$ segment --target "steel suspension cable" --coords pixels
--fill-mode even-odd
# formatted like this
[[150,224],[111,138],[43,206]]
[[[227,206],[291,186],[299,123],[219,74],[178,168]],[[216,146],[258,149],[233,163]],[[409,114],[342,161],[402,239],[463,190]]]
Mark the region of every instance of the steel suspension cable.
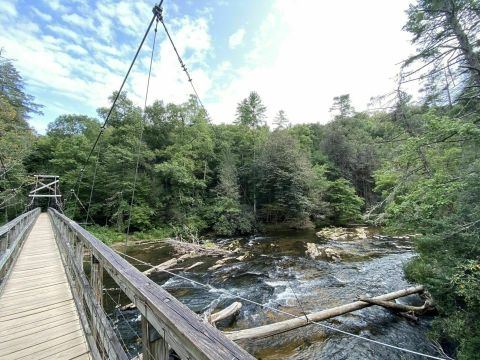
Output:
[[129,214],[128,218],[126,235],[125,240],[125,247],[124,252],[127,253],[128,245],[128,239],[130,232],[132,213],[135,197],[136,186],[138,177],[138,173],[140,161],[140,155],[142,146],[144,129],[145,125],[146,112],[149,90],[153,62],[154,54],[156,46],[156,40],[158,27],[158,23],[159,19],[157,18],[156,26],[155,26],[153,42],[150,60],[147,82],[144,104],[143,112],[140,124],[140,131],[137,148],[137,153],[133,186],[131,199],[129,209]]
[[193,83],[193,81],[178,51],[168,30],[164,21],[163,16],[160,16],[160,21],[162,24],[166,34],[176,54],[178,60],[182,69],[185,73],[190,84],[194,92],[198,102],[206,114],[208,114],[208,113]]
[[[93,176],[92,183],[90,190],[89,200],[87,206],[87,211],[85,219],[85,223],[88,223],[88,218],[90,214],[91,202],[92,202],[93,194],[94,189],[96,181],[96,177],[98,169],[100,154],[100,153],[101,148],[99,144],[96,158],[94,172]],[[104,128],[100,129],[103,133],[104,129]]]

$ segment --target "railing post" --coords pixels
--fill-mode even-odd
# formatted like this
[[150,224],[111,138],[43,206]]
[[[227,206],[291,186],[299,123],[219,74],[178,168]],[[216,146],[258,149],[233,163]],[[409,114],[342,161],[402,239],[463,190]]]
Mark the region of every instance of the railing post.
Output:
[[91,256],[91,285],[94,291],[95,298],[103,309],[103,268],[100,262],[97,260],[93,254]]
[[79,239],[77,238],[75,234],[73,234],[74,238],[74,243],[75,243],[74,247],[75,251],[75,261],[80,271],[83,271],[83,265],[84,249],[83,242]]
[[169,360],[169,349],[168,345],[162,336],[157,332],[155,328],[151,326],[147,319],[143,315],[141,316],[142,334],[143,356],[144,360]]
[[5,236],[0,237],[0,253],[5,253],[8,247],[8,233],[9,235],[8,231],[5,235]]
[[[100,309],[103,309],[103,268],[101,264],[95,256],[91,253],[90,262],[91,267],[90,278],[90,283],[92,287],[95,299],[100,307]],[[98,338],[98,323],[99,319],[94,312],[91,316],[92,316],[92,335],[95,340],[98,344],[102,342]],[[104,359],[106,355],[102,349],[99,349],[102,357]]]

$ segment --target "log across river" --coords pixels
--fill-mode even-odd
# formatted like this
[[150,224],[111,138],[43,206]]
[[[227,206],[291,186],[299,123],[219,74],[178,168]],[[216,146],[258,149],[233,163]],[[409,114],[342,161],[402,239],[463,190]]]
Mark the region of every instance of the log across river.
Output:
[[[415,324],[380,307],[357,301],[359,296],[388,300],[403,294],[385,297],[378,296],[401,291],[408,293],[420,290],[405,280],[403,273],[403,265],[415,255],[411,249],[412,245],[407,239],[391,239],[377,235],[375,231],[369,231],[367,239],[352,239],[337,241],[323,241],[317,238],[313,231],[275,233],[265,237],[220,240],[224,247],[229,249],[240,248],[240,255],[247,255],[240,261],[232,259],[219,267],[214,266],[222,257],[210,257],[204,256],[188,259],[173,267],[182,269],[174,272],[280,310],[300,316],[305,311],[311,321],[318,321],[336,315],[333,319],[325,320],[325,324],[366,337],[433,355],[438,355],[435,347],[427,337],[431,319],[425,315]],[[188,281],[160,272],[154,272],[149,277],[199,314],[214,314],[238,301],[242,303],[237,316],[216,322],[217,328],[225,332],[253,355],[264,360],[289,359],[404,359],[406,354],[314,326],[305,326],[305,318],[295,319],[243,301],[227,294],[195,285]],[[172,248],[168,244],[156,243],[129,247],[128,254],[152,264],[159,264],[172,258]],[[306,255],[307,243],[312,243],[337,249],[341,256],[339,262],[320,258],[315,260]],[[127,338],[131,327],[139,326],[136,310],[123,311],[121,317],[116,309],[111,305],[111,316],[119,319],[118,327]],[[416,294],[399,299],[400,303],[420,306],[424,303]],[[130,353],[138,351],[134,333],[131,333]],[[129,322],[129,326],[123,324],[124,317]],[[111,296],[116,299],[116,293],[112,289]],[[285,326],[291,331],[281,332]],[[144,271],[149,268],[144,266],[139,268]],[[408,359],[417,359],[414,355]]]
[[[292,330],[304,326],[345,314],[371,306],[373,305],[367,302],[363,301],[358,301],[305,315],[305,317],[299,317],[253,328],[242,330],[226,332],[227,337],[232,340],[251,339],[266,337]],[[423,286],[416,286],[372,298],[375,300],[381,300],[385,301],[392,300],[402,297],[422,292],[424,290]]]

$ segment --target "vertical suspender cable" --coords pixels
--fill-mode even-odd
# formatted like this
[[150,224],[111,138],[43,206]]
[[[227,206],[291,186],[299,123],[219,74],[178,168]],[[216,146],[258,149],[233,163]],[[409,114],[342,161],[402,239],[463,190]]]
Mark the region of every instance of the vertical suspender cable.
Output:
[[[90,214],[90,209],[93,196],[94,186],[95,188],[96,177],[98,169],[100,154],[101,146],[100,148],[100,144],[98,147],[97,154],[94,171],[90,193],[89,199],[87,207],[87,211],[85,219],[85,223],[88,223],[88,218]],[[102,134],[104,130],[102,126],[101,131]],[[92,221],[93,223],[93,218]]]
[[153,60],[156,43],[156,39],[159,19],[157,18],[156,26],[155,26],[153,42],[151,55],[146,89],[144,104],[143,112],[141,122],[140,131],[137,149],[137,153],[135,171],[134,180],[131,199],[129,208],[129,212],[125,242],[125,247],[124,252],[127,253],[128,245],[128,239],[130,231],[131,222],[133,206],[134,204],[136,185],[138,177],[138,173],[140,160],[140,156],[143,139],[143,135],[145,123],[146,111],[150,83]]

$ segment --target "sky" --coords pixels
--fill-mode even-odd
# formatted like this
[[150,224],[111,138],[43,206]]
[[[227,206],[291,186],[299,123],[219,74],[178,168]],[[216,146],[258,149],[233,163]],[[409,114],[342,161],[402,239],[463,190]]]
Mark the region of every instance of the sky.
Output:
[[[292,124],[330,121],[333,115],[329,112],[334,96],[349,94],[357,111],[366,110],[372,96],[384,95],[394,89],[400,62],[414,53],[410,34],[403,32],[409,0],[341,0],[331,1],[307,0],[164,0],[164,19],[212,121],[217,124],[234,122],[237,104],[252,91],[258,92],[267,108],[267,122],[271,124],[277,112],[282,109]],[[108,97],[118,89],[151,18],[154,0],[0,0],[0,45],[2,56],[12,59],[26,82],[26,91],[36,97],[36,102],[44,105],[44,116],[34,115],[29,123],[40,133],[44,133],[49,122],[63,114],[84,114],[95,117],[97,108],[109,105]],[[158,31],[150,88],[149,103],[155,100],[178,103],[184,102],[192,91],[161,25]],[[146,87],[148,67],[154,32],[151,31],[126,85],[129,97],[138,105],[142,105]]]

